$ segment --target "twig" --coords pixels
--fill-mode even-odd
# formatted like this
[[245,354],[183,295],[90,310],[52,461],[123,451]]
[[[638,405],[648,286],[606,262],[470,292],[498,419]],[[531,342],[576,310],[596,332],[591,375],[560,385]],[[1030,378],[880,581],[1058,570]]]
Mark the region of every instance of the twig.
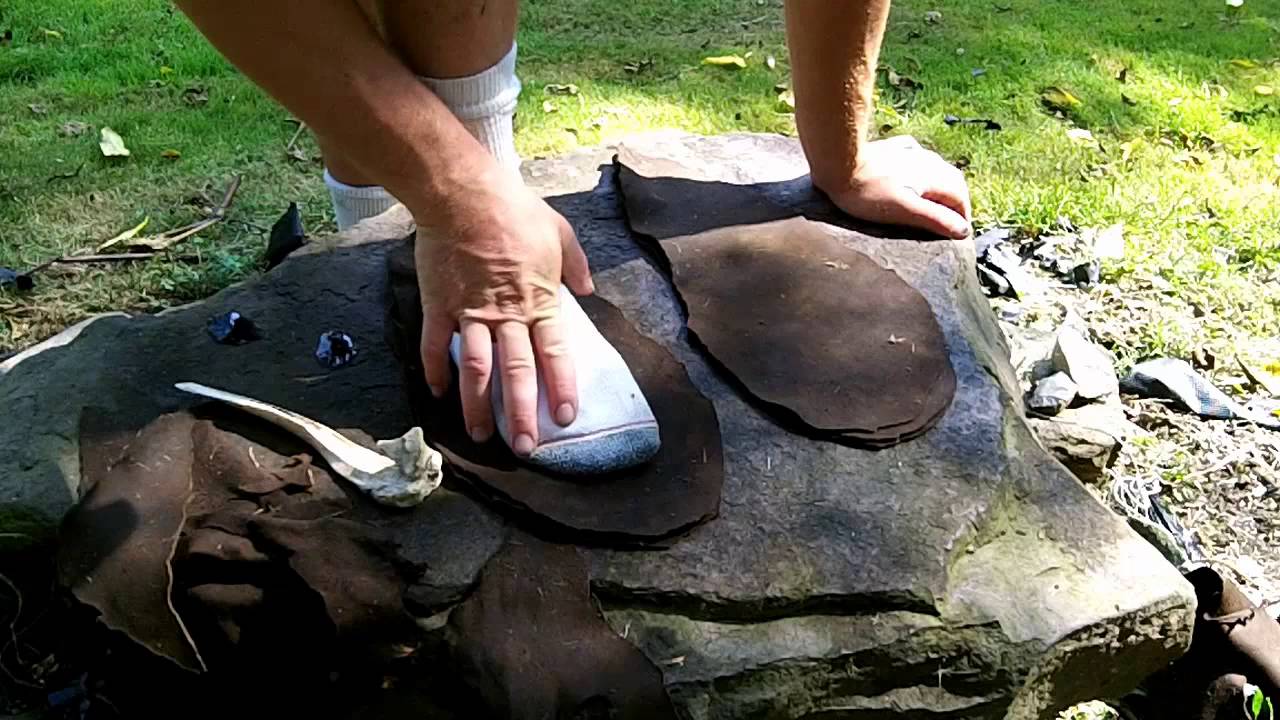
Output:
[[86,164],[82,162],[75,170],[69,173],[64,173],[54,174],[46,180],[46,183],[52,183],[59,180],[65,180],[77,177],[80,173],[85,165]]
[[142,252],[107,254],[70,255],[53,260],[48,264],[74,264],[141,260],[155,257],[161,253],[157,251]]
[[292,152],[297,141],[302,133],[307,127],[306,122],[299,122],[298,128],[287,144],[286,149],[287,154]]
[[[154,251],[111,254],[87,254],[83,251],[50,259],[30,269],[23,274],[29,276],[56,264],[92,263],[103,262],[131,261],[148,259],[167,252],[178,243],[226,219],[226,214],[234,200],[242,181],[242,176],[236,174],[228,186],[220,203],[211,210],[209,216],[199,221],[166,232],[159,236],[159,240],[167,242]],[[177,259],[188,260],[189,256]]]

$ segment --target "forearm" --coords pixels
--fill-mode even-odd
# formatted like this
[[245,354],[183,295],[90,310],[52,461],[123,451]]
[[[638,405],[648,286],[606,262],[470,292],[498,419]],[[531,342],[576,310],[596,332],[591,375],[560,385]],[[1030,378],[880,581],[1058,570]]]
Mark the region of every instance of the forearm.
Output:
[[235,65],[329,143],[344,150],[348,158],[417,213],[426,210],[433,200],[485,169],[489,156],[445,107],[383,43],[353,0],[179,0],[178,4],[207,38]]
[[786,24],[796,105],[796,119],[801,141],[810,165],[814,184],[828,192],[839,192],[851,183],[875,111],[873,97],[877,64],[890,6],[889,0],[786,0]]

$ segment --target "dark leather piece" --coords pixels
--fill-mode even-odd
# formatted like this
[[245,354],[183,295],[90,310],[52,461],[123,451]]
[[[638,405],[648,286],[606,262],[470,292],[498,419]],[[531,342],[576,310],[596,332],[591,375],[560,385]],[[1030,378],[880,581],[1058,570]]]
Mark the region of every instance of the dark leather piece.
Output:
[[662,673],[637,649],[613,631],[597,611],[589,592],[586,562],[572,546],[548,544],[529,536],[518,536],[488,562],[476,591],[450,615],[448,630],[449,643],[465,683],[476,690],[484,710],[480,716],[516,720],[542,720],[546,718],[609,718],[613,720],[674,720],[676,715],[664,688]]
[[668,271],[688,314],[688,329],[707,354],[777,421],[806,435],[868,447],[884,447],[918,436],[936,424],[952,401],[956,382],[943,333],[926,299],[894,272],[844,244],[824,224],[799,217],[801,209],[787,207],[746,186],[641,175],[623,165],[620,180],[632,230],[650,237],[646,244]]
[[716,516],[723,480],[722,444],[714,407],[693,385],[682,365],[664,348],[639,334],[616,308],[597,297],[580,298],[580,304],[596,326],[626,360],[659,423],[663,449],[647,464],[585,482],[580,478],[557,477],[520,462],[497,436],[484,445],[476,445],[466,433],[455,381],[449,394],[437,401],[426,389],[418,351],[422,319],[411,244],[407,243],[390,256],[394,324],[399,330],[398,347],[413,393],[415,411],[429,441],[445,455],[447,472],[466,483],[478,496],[511,513],[529,528],[559,533],[582,543],[650,543],[676,535]]

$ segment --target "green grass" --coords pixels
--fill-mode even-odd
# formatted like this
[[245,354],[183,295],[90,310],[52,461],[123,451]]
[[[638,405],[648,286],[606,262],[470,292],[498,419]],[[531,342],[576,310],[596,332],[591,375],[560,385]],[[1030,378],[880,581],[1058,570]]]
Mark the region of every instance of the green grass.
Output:
[[[1280,86],[1280,3],[1250,0],[1236,13],[1217,0],[998,0],[902,0],[895,5],[882,63],[923,86],[913,92],[881,83],[880,133],[911,133],[968,169],[979,224],[1008,223],[1037,232],[1065,215],[1079,227],[1125,222],[1129,244],[1126,259],[1109,267],[1099,304],[1113,320],[1105,334],[1125,360],[1210,346],[1225,352],[1235,343],[1280,335],[1280,191],[1280,95],[1258,95],[1255,85]],[[111,309],[153,310],[197,298],[256,271],[263,238],[254,226],[267,226],[290,200],[299,200],[312,233],[331,228],[314,142],[304,135],[305,162],[286,158],[284,148],[295,129],[288,116],[240,76],[163,0],[0,0],[0,30],[13,29],[13,43],[0,48],[0,257],[0,266],[28,267],[49,256],[88,247],[150,216],[153,230],[176,226],[200,217],[186,200],[208,186],[212,195],[235,172],[246,177],[232,216],[238,220],[192,240],[184,247],[201,258],[196,264],[162,260],[44,275],[35,293],[0,295],[0,349],[31,343],[88,313]],[[709,133],[739,130],[794,132],[793,119],[779,108],[773,86],[788,79],[779,0],[526,0],[520,38],[523,94],[518,115],[518,145],[527,157],[548,155],[657,126]],[[1054,117],[1038,100],[1047,85],[1067,88],[1084,102],[1066,117]],[[107,162],[97,150],[97,128],[119,130],[134,153],[127,161]],[[743,71],[701,66],[703,56],[752,53]],[[996,119],[1002,132],[944,124],[946,114]],[[58,128],[73,119],[95,128],[81,137],[61,137]],[[581,89],[576,96],[548,95],[542,88],[549,83],[573,83]],[[1073,126],[1090,129],[1099,144],[1079,144],[1065,134]],[[183,92],[196,86],[208,95],[207,104],[188,105]],[[937,10],[942,21],[926,23],[925,12]],[[1258,67],[1243,69],[1231,60],[1250,60]],[[81,167],[72,179],[48,180]]]

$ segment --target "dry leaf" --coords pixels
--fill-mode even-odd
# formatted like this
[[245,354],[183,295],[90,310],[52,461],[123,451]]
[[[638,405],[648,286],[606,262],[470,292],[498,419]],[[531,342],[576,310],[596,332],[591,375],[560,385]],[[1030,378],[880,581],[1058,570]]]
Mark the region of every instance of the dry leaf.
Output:
[[791,113],[795,111],[796,106],[794,93],[789,89],[778,94],[777,99],[780,111]]
[[175,160],[180,159],[181,155],[180,151],[173,149],[167,149],[162,151],[160,155],[163,159],[171,160]]
[[33,114],[38,115],[45,115],[49,112],[47,106],[40,104],[28,104],[28,108]]
[[942,20],[942,14],[938,11],[929,11],[924,14],[924,21],[929,24],[939,24]]
[[1275,91],[1273,87],[1269,85],[1258,85],[1254,87],[1254,92],[1259,95],[1265,96],[1269,96],[1273,95]]
[[766,57],[765,63],[769,70],[774,70],[776,67],[776,58],[771,54]]
[[544,100],[542,104],[542,109],[544,113],[553,113],[558,111],[558,108],[553,101],[549,100]]
[[1255,69],[1259,67],[1258,63],[1250,59],[1234,59],[1229,62],[1234,67],[1247,70],[1251,69]]
[[136,226],[119,234],[103,243],[96,248],[96,252],[100,252],[122,242],[135,238],[147,225],[149,221],[149,216]]
[[746,61],[743,57],[736,55],[725,55],[723,56],[713,56],[707,57],[702,60],[702,64],[712,66],[741,69],[746,67]]
[[74,137],[82,135],[91,128],[88,124],[78,121],[70,121],[61,125],[58,132],[65,137]]
[[1068,111],[1081,106],[1083,102],[1067,90],[1057,87],[1048,87],[1042,92],[1041,97],[1042,102],[1051,109],[1062,111]]
[[60,40],[65,39],[63,35],[60,31],[52,29],[44,28],[42,30],[43,34],[46,39],[53,39]]
[[1066,131],[1068,138],[1080,144],[1095,144],[1096,140],[1089,130],[1082,128],[1071,128]]
[[128,157],[130,152],[125,145],[121,136],[109,127],[103,127],[100,132],[101,139],[99,144],[102,154],[107,157]]
[[567,95],[574,96],[578,95],[580,91],[578,85],[569,83],[571,84],[549,84],[544,87],[544,92],[553,95]]

